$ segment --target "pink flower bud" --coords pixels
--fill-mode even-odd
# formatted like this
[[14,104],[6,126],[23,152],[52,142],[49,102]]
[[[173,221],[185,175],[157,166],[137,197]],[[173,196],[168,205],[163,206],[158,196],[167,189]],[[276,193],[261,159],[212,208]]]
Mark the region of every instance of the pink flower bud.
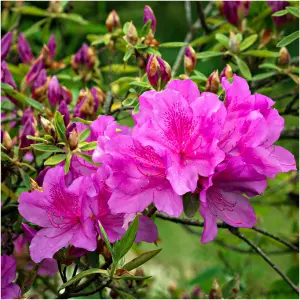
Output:
[[2,37],[1,42],[1,60],[3,61],[6,57],[10,49],[11,44],[12,40],[12,32],[8,32]]
[[49,50],[50,58],[53,60],[55,56],[56,52],[57,45],[56,43],[55,36],[52,34],[49,39],[47,46]]
[[108,32],[113,32],[116,28],[120,28],[121,26],[119,17],[115,10],[112,10],[108,16],[106,20],[106,25]]
[[5,148],[9,151],[12,149],[13,145],[12,139],[11,138],[8,132],[6,130],[3,135],[3,139],[2,143]]
[[70,104],[72,101],[73,97],[72,92],[65,87],[63,86],[61,86],[61,100],[66,102],[66,104]]
[[21,121],[21,125],[25,125],[28,120],[29,120],[33,123],[37,122],[36,121],[34,116],[32,112],[32,109],[29,107],[25,109],[22,116]]
[[59,104],[58,110],[63,117],[66,128],[67,127],[70,121],[70,115],[67,105],[65,101],[61,101],[60,106]]
[[82,46],[73,57],[72,62],[72,67],[76,73],[82,73],[83,77],[85,76],[87,71],[93,68],[94,65],[96,61],[96,56],[94,50],[84,43]]
[[185,50],[184,59],[184,66],[185,70],[188,75],[193,72],[196,66],[197,61],[196,54],[193,48],[189,45],[188,45]]
[[278,63],[280,66],[284,66],[289,64],[291,59],[290,55],[286,47],[282,47],[280,50],[280,55],[278,59]]
[[222,81],[223,76],[224,78],[228,79],[233,77],[232,69],[230,65],[228,63],[222,71],[220,75],[220,79],[221,83]]
[[213,93],[217,93],[219,88],[220,82],[218,71],[217,69],[216,71],[212,72],[208,79],[207,78],[206,87],[206,91]]
[[160,89],[161,89],[170,81],[171,77],[171,69],[168,63],[165,61],[160,57],[157,58],[160,68],[160,78],[161,76],[160,83]]
[[75,107],[73,116],[76,117],[85,118],[94,116],[97,112],[99,105],[99,101],[98,97],[95,97],[95,90],[91,91],[87,89],[85,90],[81,90],[79,95],[78,98],[77,103]]
[[28,119],[25,124],[19,136],[20,146],[20,148],[24,148],[29,146],[33,143],[35,143],[34,141],[27,138],[27,135],[35,136],[35,127],[31,120],[29,119]]
[[155,90],[156,88],[157,90],[159,83],[160,76],[159,69],[159,64],[157,59],[155,55],[153,54],[152,54],[149,59],[147,65],[146,70],[148,77],[149,82]]
[[18,39],[18,50],[20,58],[21,59],[23,63],[30,64],[34,59],[34,55],[33,57],[32,51],[28,42],[25,38],[25,37],[21,32]]
[[56,76],[53,76],[49,83],[48,88],[48,99],[50,104],[54,106],[57,104],[61,97],[61,88],[59,84],[58,80]]
[[153,11],[152,10],[150,6],[146,5],[144,8],[144,18],[143,20],[144,24],[148,22],[148,20],[151,20],[151,28],[153,33],[155,33],[156,29],[156,18]]
[[75,123],[72,123],[67,127],[66,134],[69,144],[71,150],[73,150],[77,148],[79,141],[79,134]]
[[1,64],[1,82],[11,85],[14,89],[17,89],[16,83],[15,82],[10,71],[9,70],[6,62],[4,61],[2,61]]
[[32,98],[41,101],[45,99],[47,95],[47,85],[48,83],[46,71],[47,70],[43,69],[38,73],[38,75],[36,79],[33,83],[31,88],[32,94]]
[[43,60],[40,58],[38,58],[31,67],[29,71],[26,76],[26,80],[27,84],[30,84],[37,79],[37,75],[38,76],[40,71],[43,69],[44,65]]

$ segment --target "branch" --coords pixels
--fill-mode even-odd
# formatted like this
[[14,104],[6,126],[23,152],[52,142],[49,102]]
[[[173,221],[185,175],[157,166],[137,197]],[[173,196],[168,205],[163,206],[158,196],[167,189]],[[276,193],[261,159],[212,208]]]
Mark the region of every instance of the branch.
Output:
[[108,115],[112,115],[119,112],[124,111],[130,110],[134,109],[134,106],[125,106],[118,108],[110,112]]
[[252,247],[254,251],[258,253],[275,271],[284,279],[297,294],[299,294],[299,290],[297,286],[277,267],[263,251],[249,240],[241,233],[239,232],[238,228],[236,228],[230,227],[229,230],[232,234],[236,236],[240,239],[247,243],[250,247]]
[[201,1],[197,1],[196,3],[197,7],[197,11],[201,24],[201,25],[207,35],[208,34],[212,31],[211,30],[208,26],[206,22],[205,17],[203,10]]
[[185,5],[186,17],[189,28],[193,27],[192,26],[192,19],[191,6],[191,2],[189,1],[185,1]]
[[98,287],[93,290],[85,292],[71,293],[67,296],[71,297],[75,297],[86,296],[92,295],[103,290],[111,281],[111,279],[109,279],[109,280],[102,284]]

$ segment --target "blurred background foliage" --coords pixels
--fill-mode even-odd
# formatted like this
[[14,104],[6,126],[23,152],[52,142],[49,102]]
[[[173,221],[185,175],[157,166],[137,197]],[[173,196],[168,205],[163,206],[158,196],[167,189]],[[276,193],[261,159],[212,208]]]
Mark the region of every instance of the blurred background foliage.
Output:
[[[192,298],[192,292],[198,285],[205,294],[209,293],[215,278],[221,286],[230,280],[239,278],[241,298],[294,298],[298,297],[268,264],[250,250],[248,246],[224,229],[220,229],[216,240],[208,244],[200,244],[200,231],[191,233],[183,226],[156,219],[160,237],[158,244],[163,250],[157,257],[145,265],[144,272],[154,277],[150,288],[143,296],[154,298]],[[54,34],[57,41],[57,60],[63,59],[75,53],[84,42],[89,43],[87,36],[91,34],[101,35],[106,33],[105,21],[110,11],[116,9],[122,23],[132,20],[137,28],[141,28],[143,24],[143,9],[146,4],[151,6],[156,16],[157,22],[156,39],[161,42],[183,42],[189,27],[186,17],[184,2],[160,1],[147,2],[115,1],[61,1],[66,6],[65,11],[78,15],[76,21],[65,19],[45,19],[38,15],[21,15],[11,10],[10,4],[2,3],[2,35],[16,25],[18,33],[23,31],[37,57],[43,44],[48,42],[50,34]],[[269,182],[269,186],[263,195],[252,200],[258,218],[257,225],[294,243],[298,242],[298,226],[299,186],[297,172],[291,172],[287,174],[281,174]],[[277,52],[276,43],[285,36],[299,29],[298,20],[285,24],[283,28],[276,28],[272,19],[266,1],[252,2],[247,19],[249,28],[258,34],[264,29],[272,29],[275,37],[266,48]],[[276,264],[297,284],[299,279],[298,254],[289,252],[284,246],[252,231],[243,228],[245,234],[268,253],[274,251],[279,253],[269,255]],[[279,97],[299,89],[299,86],[290,78],[279,75],[262,81],[249,81],[253,92],[258,90],[276,100],[276,107],[282,114],[294,96]],[[298,128],[299,118],[297,113],[284,115],[287,130],[294,131],[293,137],[287,135],[278,142],[294,154],[298,162],[299,153]],[[220,73],[227,63],[226,58],[221,56],[206,60],[198,59],[196,70],[208,76],[217,68]],[[191,44],[197,53],[215,49],[217,41],[214,36],[216,32],[211,33],[210,38],[203,42],[204,33],[203,29],[198,29]],[[228,36],[233,26],[226,22],[215,3],[202,2],[203,7],[212,6],[207,16],[212,24],[224,21],[223,33]],[[162,58],[173,66],[180,48],[161,48]],[[61,81],[77,96],[83,84],[61,77]],[[294,62],[299,63],[299,45],[297,41],[288,45],[287,48]],[[24,6],[35,6],[46,11],[49,5],[48,1],[25,1]],[[99,54],[101,68],[110,64],[112,59],[109,52]],[[138,253],[156,248],[153,244],[135,245],[134,251]],[[112,73],[112,79],[104,73],[104,84],[101,88],[105,88],[109,82],[127,74]],[[19,85],[24,72],[11,68],[12,74]],[[9,59],[12,65],[19,64],[15,45]],[[122,64],[123,53],[113,55],[113,64]],[[196,2],[191,3],[193,22],[197,19]],[[277,58],[270,57],[262,61],[277,64]],[[251,69],[253,75],[261,74],[263,70],[256,68]],[[74,71],[65,69],[65,74],[75,76]],[[137,65],[133,56],[129,61],[129,65]],[[177,74],[184,73],[182,62]],[[126,119],[122,123],[130,124],[132,120]],[[129,76],[138,76],[138,70]],[[298,100],[292,106],[298,106]],[[297,1],[292,6],[298,6]]]

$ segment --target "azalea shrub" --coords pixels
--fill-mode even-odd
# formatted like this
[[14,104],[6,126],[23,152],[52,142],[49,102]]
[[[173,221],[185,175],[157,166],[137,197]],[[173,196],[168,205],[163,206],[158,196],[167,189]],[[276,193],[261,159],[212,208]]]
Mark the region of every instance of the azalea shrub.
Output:
[[[154,3],[119,3],[55,1],[45,2],[6,2],[2,4],[1,72],[1,183],[2,209],[1,298],[6,299],[33,298],[198,298],[298,298],[298,153],[299,39],[298,23],[299,13],[298,2],[274,1],[251,2],[247,1]],[[193,249],[197,263],[187,259]],[[182,37],[182,28],[176,29],[182,23],[187,23]],[[174,10],[174,17],[165,14]],[[176,260],[182,263],[176,270]],[[101,12],[98,19],[94,9]]]

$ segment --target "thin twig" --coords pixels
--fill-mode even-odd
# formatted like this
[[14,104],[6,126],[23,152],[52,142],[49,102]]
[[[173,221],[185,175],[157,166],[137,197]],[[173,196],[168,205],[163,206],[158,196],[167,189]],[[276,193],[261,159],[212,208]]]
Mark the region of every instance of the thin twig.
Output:
[[57,260],[58,269],[62,280],[64,284],[65,283],[67,282],[67,281],[62,271],[61,264],[59,260]]
[[186,17],[189,28],[191,28],[192,24],[192,19],[191,6],[191,2],[189,1],[185,1],[185,5]]
[[110,112],[109,115],[112,115],[119,112],[124,111],[130,110],[134,109],[134,106],[125,106],[118,108]]
[[229,230],[232,234],[236,236],[240,239],[247,243],[250,247],[252,247],[254,251],[258,253],[275,271],[284,279],[297,294],[299,294],[299,290],[297,286],[278,268],[262,250],[249,240],[240,232],[239,232],[238,228],[230,227]]
[[206,34],[208,34],[212,31],[211,30],[208,26],[205,19],[205,15],[203,10],[201,1],[197,1],[196,3],[198,16],[200,20],[201,24],[202,27]]

